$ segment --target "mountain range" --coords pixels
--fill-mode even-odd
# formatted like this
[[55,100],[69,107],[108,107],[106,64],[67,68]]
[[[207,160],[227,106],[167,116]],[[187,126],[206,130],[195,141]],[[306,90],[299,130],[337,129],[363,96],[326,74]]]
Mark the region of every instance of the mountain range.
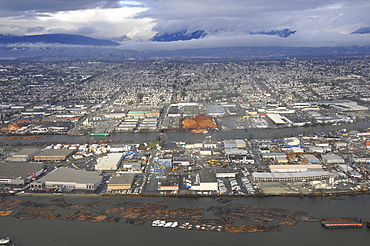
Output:
[[281,30],[276,30],[266,31],[250,32],[251,35],[275,35],[277,36],[286,38],[295,33],[296,33],[296,31],[292,31],[288,29],[283,29]]
[[370,34],[370,27],[362,27],[360,28],[350,34]]
[[120,45],[116,42],[106,40],[96,39],[80,35],[62,34],[50,34],[34,35],[24,36],[8,35],[0,34],[0,45],[11,44],[23,44],[28,43],[32,44],[41,43],[53,44],[57,43],[59,44],[74,45],[81,45],[102,46],[116,46]]
[[186,30],[182,31],[173,33],[166,33],[162,34],[158,33],[153,37],[149,40],[156,42],[164,42],[181,41],[195,39],[197,39],[205,37],[207,34],[206,32],[202,30],[198,30],[193,32],[189,32]]

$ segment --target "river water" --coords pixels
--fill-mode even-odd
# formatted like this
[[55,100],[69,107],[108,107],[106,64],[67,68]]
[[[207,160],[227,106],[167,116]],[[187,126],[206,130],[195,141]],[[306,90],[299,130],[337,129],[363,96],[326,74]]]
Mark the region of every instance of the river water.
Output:
[[[177,131],[167,132],[168,141],[190,141],[194,142],[203,141],[207,135],[211,136],[212,140],[221,141],[227,139],[234,139],[238,138],[243,139],[251,139],[276,138],[291,137],[300,134],[308,134],[312,133],[334,131],[344,129],[348,130],[355,129],[364,129],[370,127],[370,122],[363,120],[361,121],[357,121],[351,124],[343,124],[334,126],[332,125],[321,125],[305,127],[284,128],[272,129],[258,129],[236,130],[212,132],[208,134],[193,134],[189,132],[181,132]],[[79,136],[57,135],[49,135],[44,138],[29,140],[8,140],[0,137],[0,144],[15,144],[20,143],[24,144],[41,143],[92,143],[107,140],[117,140],[121,142],[148,142],[157,140],[157,133],[113,133],[109,137],[99,136]]]
[[[240,233],[212,232],[171,228],[151,227],[148,222],[141,226],[137,226],[125,223],[123,219],[116,223],[94,222],[88,221],[84,222],[56,220],[22,220],[11,215],[6,217],[0,217],[0,237],[6,235],[10,237],[16,245],[30,246],[51,245],[55,246],[76,245],[87,245],[91,246],[100,245],[176,245],[180,246],[199,245],[210,246],[221,245],[328,245],[369,245],[370,233],[370,228],[324,229],[319,222],[306,222],[300,221],[296,226],[281,226],[282,231],[272,232]],[[370,220],[370,195],[362,196],[344,196],[337,199],[326,197],[309,197],[299,198],[293,197],[233,198],[231,203],[307,211],[308,215],[320,218],[325,217],[355,217]],[[212,198],[130,198],[66,197],[67,202],[74,204],[96,202],[100,199],[115,202],[130,201],[155,203],[156,202],[167,204],[172,208],[181,207],[197,207],[224,206]],[[16,199],[45,203],[49,203],[56,197],[43,197],[17,197]],[[67,212],[60,208],[54,213]],[[211,216],[210,212],[206,212],[204,217]],[[15,199],[14,197],[5,197],[5,199]]]

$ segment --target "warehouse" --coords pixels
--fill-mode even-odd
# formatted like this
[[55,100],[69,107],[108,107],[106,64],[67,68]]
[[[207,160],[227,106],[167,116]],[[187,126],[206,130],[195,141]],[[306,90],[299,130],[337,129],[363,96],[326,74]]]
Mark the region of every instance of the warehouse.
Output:
[[208,114],[211,116],[221,117],[225,115],[226,113],[225,108],[221,105],[209,105],[207,106],[208,110]]
[[236,176],[236,171],[232,169],[227,168],[224,168],[220,169],[216,169],[216,178],[235,178]]
[[242,149],[247,147],[245,141],[240,139],[236,139],[238,140],[224,140],[224,147],[225,149],[234,148],[238,148]]
[[270,158],[275,159],[280,157],[284,157],[287,158],[287,157],[286,153],[282,152],[271,152],[269,153],[262,153],[261,155],[262,159],[268,159]]
[[328,154],[326,155],[322,155],[322,159],[324,163],[330,164],[337,163],[345,163],[345,160],[341,157],[337,155],[332,154]]
[[110,190],[126,190],[131,188],[135,177],[135,174],[125,174],[123,175],[115,175],[109,180],[107,188]]
[[283,120],[283,117],[281,115],[277,114],[266,114],[267,117],[277,126],[283,126],[287,123]]
[[317,164],[321,163],[319,159],[315,156],[311,154],[307,154],[302,156],[311,164]]
[[49,189],[68,190],[72,190],[76,189],[81,190],[93,190],[97,189],[99,185],[101,185],[103,177],[100,172],[94,172],[74,169],[62,167],[54,170],[50,173],[40,179],[35,181],[30,184],[30,188],[37,189]]
[[179,176],[175,175],[167,175],[165,179],[161,180],[159,186],[159,190],[163,192],[162,193],[167,193],[177,194],[179,191]]
[[36,161],[58,161],[65,160],[72,156],[75,151],[75,149],[44,149],[43,151],[35,155],[32,159]]
[[28,183],[29,182],[34,178],[36,178],[44,172],[44,165],[40,163],[22,163],[16,162],[18,163],[5,162],[7,163],[0,163],[0,184],[15,185],[23,185]]
[[205,191],[217,191],[218,189],[218,185],[216,177],[216,173],[213,171],[201,171],[197,174],[193,175],[192,180],[192,185],[190,189],[192,190]]
[[183,116],[186,117],[194,117],[199,114],[199,107],[196,105],[187,105],[183,107]]
[[110,153],[106,156],[103,156],[98,162],[95,166],[95,170],[100,171],[116,171],[121,162],[124,156],[124,153]]
[[24,149],[20,151],[19,152],[12,155],[11,157],[7,158],[7,161],[14,162],[27,162],[31,160],[32,158],[33,157],[41,151],[40,149],[32,148],[28,149]]
[[252,173],[252,177],[253,181],[277,182],[292,181],[303,181],[318,180],[322,180],[337,176],[337,174],[336,173],[332,173],[325,171],[309,171],[309,172],[287,173]]
[[318,171],[322,171],[322,166],[320,165],[269,165],[269,167],[271,171],[271,173],[282,173],[299,172]]
[[122,164],[122,168],[118,170],[121,172],[121,171],[126,172],[141,172],[141,162],[127,162]]
[[138,118],[143,117],[159,117],[162,109],[162,107],[142,107],[138,108],[135,108],[129,111],[127,116],[130,117]]

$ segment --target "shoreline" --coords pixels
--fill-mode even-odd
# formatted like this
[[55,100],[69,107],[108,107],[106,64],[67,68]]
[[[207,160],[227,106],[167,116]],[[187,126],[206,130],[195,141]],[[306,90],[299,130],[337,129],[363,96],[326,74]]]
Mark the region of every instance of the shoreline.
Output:
[[53,193],[48,194],[44,193],[0,193],[0,196],[17,196],[28,197],[36,196],[63,197],[67,196],[78,197],[115,197],[130,198],[128,197],[137,198],[153,198],[157,197],[162,198],[244,198],[256,198],[279,197],[295,197],[300,198],[309,197],[313,198],[318,197],[329,197],[336,198],[342,196],[358,196],[369,195],[370,191],[362,192],[357,192],[337,192],[314,194],[304,194],[300,193],[296,194],[266,194],[244,195],[218,195],[184,194],[130,194],[75,194]]

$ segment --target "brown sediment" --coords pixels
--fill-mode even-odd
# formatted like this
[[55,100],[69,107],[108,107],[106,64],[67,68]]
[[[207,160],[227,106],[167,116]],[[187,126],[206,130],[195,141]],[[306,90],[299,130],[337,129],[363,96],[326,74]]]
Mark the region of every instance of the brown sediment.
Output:
[[80,215],[77,220],[80,221],[86,221],[92,218],[92,216],[88,215]]
[[307,222],[316,222],[321,221],[321,219],[311,216],[301,216],[301,220]]
[[[52,200],[52,205],[67,209],[76,209],[76,212],[62,215],[53,213],[57,208],[46,208],[51,204],[43,203],[39,203],[30,201],[12,200],[0,202],[0,216],[7,216],[12,214],[16,217],[22,219],[59,219],[67,221],[76,220],[78,221],[107,222],[117,223],[121,218],[125,218],[125,222],[134,225],[142,225],[147,221],[161,220],[168,221],[173,221],[184,220],[178,224],[178,228],[192,230],[236,232],[280,231],[279,225],[287,225],[294,226],[300,221],[317,221],[317,218],[307,216],[307,211],[271,208],[258,206],[235,204],[230,201],[218,201],[224,205],[208,207],[207,211],[220,218],[218,219],[210,219],[204,218],[205,211],[205,207],[169,208],[168,204],[154,203],[146,203],[129,201],[117,203],[111,203],[111,201],[101,201],[90,203],[71,204],[63,198]],[[242,221],[240,220],[254,221],[262,224],[233,225],[235,221]],[[96,211],[84,210],[83,208],[94,208],[109,205],[114,207],[105,208],[100,211]],[[18,213],[13,211],[19,211]]]
[[14,211],[0,211],[0,217],[3,217],[11,215]]
[[92,211],[84,210],[79,210],[77,211],[76,211],[75,215],[79,216],[80,215],[91,215],[92,213]]
[[44,138],[47,136],[43,135],[32,135],[28,136],[11,136],[3,137],[3,139],[10,140],[34,140],[42,138]]
[[29,207],[25,207],[18,213],[14,216],[20,219],[34,219],[43,218],[41,219],[47,218],[45,219],[49,218],[46,216],[50,216],[50,218],[54,218],[55,215],[51,214],[56,210],[52,208],[45,208]]
[[40,214],[40,215],[35,218],[37,219],[58,219],[60,216],[60,214]]
[[271,218],[261,217],[257,217],[253,219],[253,221],[263,223],[269,223],[273,221],[273,219]]
[[132,224],[135,225],[142,225],[147,221],[143,219],[134,219],[128,218],[127,220],[126,218],[126,223]]
[[297,220],[293,219],[289,220],[285,220],[279,223],[279,225],[286,225],[293,226],[297,224],[299,222]]
[[119,217],[107,216],[107,218],[103,221],[106,222],[110,222],[115,223],[119,221],[121,219]]
[[226,226],[225,228],[225,232],[243,233],[244,232],[258,232],[277,231],[281,231],[281,229],[279,226],[275,225],[263,225],[250,224],[246,225],[242,225]]
[[9,200],[0,202],[0,207],[1,209],[9,207],[14,206],[22,202],[22,200],[18,200],[14,199],[15,200]]
[[122,207],[118,208],[107,208],[103,211],[106,213],[122,213],[127,210],[125,209],[127,208]]
[[100,216],[93,217],[91,221],[95,222],[99,222],[103,221],[108,217],[104,215],[100,215]]
[[60,219],[68,221],[70,221],[78,217],[76,214],[64,214],[64,215],[60,217]]
[[123,212],[121,215],[122,217],[132,219],[136,219],[142,215],[141,213],[127,212]]

